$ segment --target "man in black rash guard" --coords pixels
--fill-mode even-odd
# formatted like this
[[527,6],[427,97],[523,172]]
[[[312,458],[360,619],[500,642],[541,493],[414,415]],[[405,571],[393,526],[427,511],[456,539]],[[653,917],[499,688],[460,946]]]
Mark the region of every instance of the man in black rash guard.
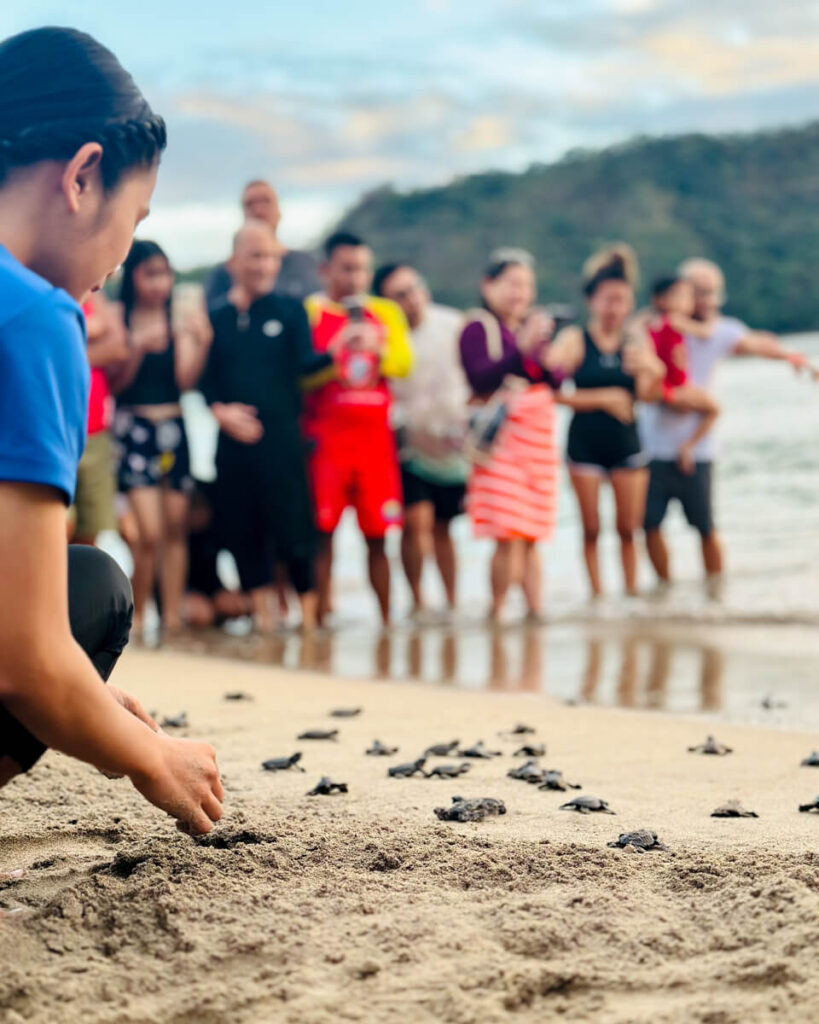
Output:
[[236,561],[243,591],[250,592],[257,628],[268,632],[273,626],[273,566],[279,562],[284,564],[302,605],[302,627],[309,630],[317,624],[314,562],[316,538],[305,465],[305,447],[299,424],[302,379],[332,371],[332,356],[315,353],[305,309],[298,301],[271,293],[283,252],[268,223],[248,220],[235,237],[231,266],[234,282],[226,302],[211,311],[214,338],[201,389],[220,427],[216,458],[217,482],[216,511],[220,534]]

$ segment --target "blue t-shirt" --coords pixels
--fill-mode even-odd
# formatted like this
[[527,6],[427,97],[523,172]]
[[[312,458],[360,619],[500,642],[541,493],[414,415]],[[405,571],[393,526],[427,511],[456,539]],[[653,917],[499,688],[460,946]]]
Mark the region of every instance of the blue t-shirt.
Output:
[[0,246],[0,480],[49,485],[59,490],[67,504],[73,500],[78,463],[85,443],[90,377],[86,351],[85,321],[80,306],[68,295],[19,263],[4,247]]

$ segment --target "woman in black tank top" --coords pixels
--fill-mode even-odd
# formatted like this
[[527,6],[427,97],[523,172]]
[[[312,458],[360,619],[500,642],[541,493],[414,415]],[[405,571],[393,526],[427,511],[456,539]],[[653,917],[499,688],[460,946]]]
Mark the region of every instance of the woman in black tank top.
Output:
[[664,370],[643,336],[627,328],[634,306],[634,287],[638,268],[632,251],[624,246],[617,246],[592,258],[584,269],[584,289],[589,309],[588,328],[568,327],[555,339],[549,362],[559,367],[574,381],[575,393],[562,395],[561,401],[575,410],[569,429],[567,460],[583,523],[584,555],[593,596],[602,594],[597,545],[599,530],[599,492],[601,481],[610,480],[614,493],[626,590],[630,595],[637,592],[637,557],[634,533],[642,524],[647,484],[647,469],[638,434],[634,410],[635,400],[646,397]]
[[112,374],[112,389],[117,396],[115,428],[119,459],[118,488],[127,496],[134,529],[130,545],[133,557],[134,630],[141,630],[145,606],[155,587],[158,553],[161,547],[160,581],[163,628],[173,633],[181,627],[181,603],[186,573],[188,500],[193,487],[187,441],[180,403],[181,393],[195,386],[202,371],[212,335],[203,304],[201,313],[192,308],[173,318],[183,322],[171,325],[171,303],[174,275],[166,255],[154,242],[135,241],[123,268],[120,310],[133,355]]

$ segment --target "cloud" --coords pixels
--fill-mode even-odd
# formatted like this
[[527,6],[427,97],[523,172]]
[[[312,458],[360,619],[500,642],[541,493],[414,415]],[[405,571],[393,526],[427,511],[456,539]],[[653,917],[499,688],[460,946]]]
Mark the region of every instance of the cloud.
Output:
[[298,33],[286,20],[241,34],[233,27],[230,36],[167,66],[156,90],[158,108],[168,112],[171,141],[156,202],[171,229],[197,240],[189,250],[216,249],[227,219],[220,212],[209,227],[205,208],[235,211],[236,196],[247,178],[267,176],[280,187],[287,224],[289,203],[300,212],[289,221],[297,244],[313,238],[364,190],[389,180],[400,187],[428,185],[490,167],[512,170],[556,158],[571,147],[603,145],[635,134],[746,129],[815,117],[819,108],[819,1],[787,0],[603,0],[470,0],[470,5],[425,0],[412,20],[398,6],[380,5],[365,31],[342,19],[320,34]]

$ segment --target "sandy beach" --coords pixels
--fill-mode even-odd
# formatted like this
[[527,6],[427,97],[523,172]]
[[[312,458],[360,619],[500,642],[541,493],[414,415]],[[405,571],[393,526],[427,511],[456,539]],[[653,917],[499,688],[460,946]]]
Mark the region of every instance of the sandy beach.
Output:
[[[819,1011],[819,978],[815,965],[819,928],[819,815],[799,814],[796,806],[819,793],[819,770],[798,766],[819,735],[720,723],[714,730],[735,752],[724,758],[687,753],[706,733],[702,719],[569,705],[537,695],[465,692],[416,684],[353,682],[266,666],[163,652],[131,651],[117,668],[117,682],[164,715],[186,709],[191,723],[185,734],[209,739],[218,750],[226,787],[226,817],[207,839],[191,842],[131,790],[55,753],[0,794],[0,871],[28,868],[24,878],[0,883],[0,907],[20,911],[0,920],[0,1018],[9,1023],[58,1021],[89,1024],[379,1021],[464,1023],[564,1019],[606,1022],[815,1020]],[[549,750],[542,762],[609,802],[616,815],[583,815],[557,810],[566,797],[506,778],[517,742],[499,734],[519,723],[532,725]],[[479,762],[460,780],[387,778],[387,766],[418,757],[427,745],[457,738],[468,745],[481,738],[504,756]],[[505,816],[467,825],[440,822],[432,811],[455,795],[500,797],[509,809]],[[638,854],[606,848],[619,832],[640,827],[654,828],[672,852]],[[302,750],[305,774],[262,772],[261,760]],[[728,798],[739,798],[759,819],[714,820],[709,813]],[[325,774],[349,785],[349,795],[308,798],[305,793]],[[338,742],[295,741],[302,729],[337,727]],[[375,737],[401,749],[395,757],[363,756]],[[330,709],[362,706],[357,718],[333,720]],[[253,701],[227,702],[226,691],[249,693]]]

